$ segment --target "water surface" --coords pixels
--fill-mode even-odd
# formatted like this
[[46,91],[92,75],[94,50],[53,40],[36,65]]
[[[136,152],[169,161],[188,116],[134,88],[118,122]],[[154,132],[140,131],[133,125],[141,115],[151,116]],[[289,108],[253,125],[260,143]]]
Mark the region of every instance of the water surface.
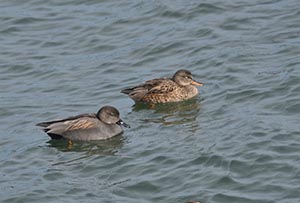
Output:
[[[299,38],[300,4],[299,0],[227,1],[91,1],[38,1],[34,0],[20,1],[0,1],[0,127],[1,131],[0,176],[0,202],[122,202],[126,203],[181,202],[196,200],[206,203],[276,203],[294,203],[300,201],[300,131],[299,127],[300,99],[300,42]],[[125,129],[124,134],[107,141],[86,143],[77,143],[70,147],[64,142],[51,141],[35,124],[39,122],[89,112],[95,112],[103,105],[112,105],[118,108],[124,121],[131,125],[131,129]],[[205,86],[199,88],[201,94],[193,100],[174,104],[160,105],[154,108],[136,105],[125,95],[121,94],[120,90],[156,77],[170,77],[177,69],[189,69]]]

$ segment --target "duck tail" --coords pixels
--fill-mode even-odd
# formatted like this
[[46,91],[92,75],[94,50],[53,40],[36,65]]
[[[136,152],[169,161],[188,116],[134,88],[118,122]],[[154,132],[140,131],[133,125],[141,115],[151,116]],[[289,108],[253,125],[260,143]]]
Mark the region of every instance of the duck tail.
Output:
[[133,88],[128,88],[121,90],[121,93],[127,94],[127,95],[131,93],[133,90]]
[[47,127],[51,124],[48,122],[40,122],[42,123],[37,123],[36,126],[42,127],[42,130],[47,133],[50,129]]
[[40,122],[42,123],[37,123],[36,126],[43,127],[48,127],[50,123],[48,122]]

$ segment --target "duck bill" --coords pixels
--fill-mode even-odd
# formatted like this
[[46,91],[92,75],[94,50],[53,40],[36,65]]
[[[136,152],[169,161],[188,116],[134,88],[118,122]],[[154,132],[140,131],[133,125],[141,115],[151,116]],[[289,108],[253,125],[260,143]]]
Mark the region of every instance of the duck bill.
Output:
[[194,80],[190,83],[193,85],[198,86],[203,86],[203,83],[198,82]]
[[127,128],[130,128],[130,125],[127,124],[120,119],[117,123],[119,125],[121,125]]

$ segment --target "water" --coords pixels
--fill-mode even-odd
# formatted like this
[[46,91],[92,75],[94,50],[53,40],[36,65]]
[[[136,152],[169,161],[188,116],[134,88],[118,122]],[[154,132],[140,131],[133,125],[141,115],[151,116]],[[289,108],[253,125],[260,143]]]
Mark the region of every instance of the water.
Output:
[[[231,203],[235,202],[252,203],[294,203],[300,201],[300,130],[299,126],[300,100],[300,26],[299,0],[227,1],[104,1],[55,1],[10,1],[0,1],[0,127],[1,131],[0,174],[0,202],[122,202],[126,203],[181,202],[196,200],[206,203]],[[95,111],[105,104],[116,106],[120,110],[123,120],[131,125],[131,129],[126,129],[123,135],[103,142],[77,143],[71,148],[64,142],[51,141],[35,124],[39,122]],[[181,67],[190,70],[205,86],[199,88],[200,96],[193,100],[181,103],[159,106],[150,110],[144,106],[133,106],[133,102],[119,91],[123,88],[128,87],[156,77],[170,76]]]

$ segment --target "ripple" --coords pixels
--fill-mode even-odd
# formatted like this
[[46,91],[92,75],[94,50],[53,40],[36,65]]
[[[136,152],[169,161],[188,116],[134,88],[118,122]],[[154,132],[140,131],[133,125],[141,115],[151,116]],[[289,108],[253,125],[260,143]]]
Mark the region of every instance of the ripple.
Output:
[[[299,17],[299,3],[295,0],[282,1],[246,2],[238,1],[201,3],[193,1],[169,1],[165,2],[149,1],[61,1],[54,0],[45,2],[29,1],[1,1],[0,8],[2,25],[0,29],[2,48],[0,52],[0,105],[1,148],[0,161],[1,202],[75,202],[179,202],[195,200],[202,202],[299,202],[299,107]],[[49,141],[49,137],[34,126],[39,121],[61,118],[87,112],[96,112],[101,105],[115,105],[120,111],[123,119],[133,127],[111,140],[92,143],[76,143],[70,148],[66,142]],[[125,95],[121,94],[120,90],[152,78],[170,76],[177,70],[182,68],[190,70],[205,86],[199,88],[200,95],[193,100],[175,104],[158,105],[153,108],[146,105],[136,105]]]

